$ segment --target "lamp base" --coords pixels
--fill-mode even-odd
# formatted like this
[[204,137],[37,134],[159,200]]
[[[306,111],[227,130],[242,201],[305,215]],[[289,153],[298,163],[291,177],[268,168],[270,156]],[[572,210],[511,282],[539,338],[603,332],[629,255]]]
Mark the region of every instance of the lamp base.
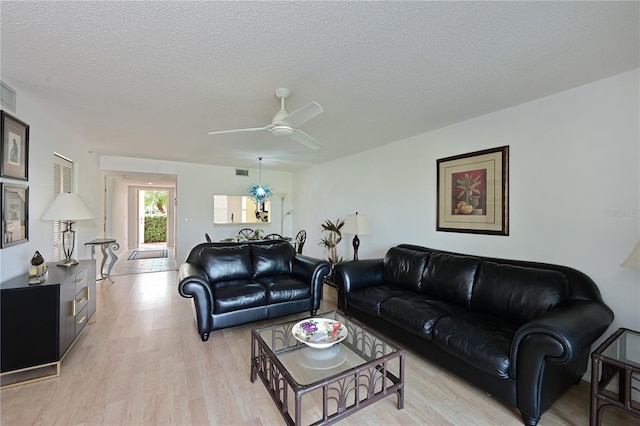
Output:
[[360,243],[360,241],[357,235],[354,235],[353,241],[352,241],[354,252],[354,261],[357,261],[358,259],[358,250]]
[[71,257],[74,250],[75,244],[75,232],[72,228],[73,221],[67,221],[67,228],[63,231],[62,236],[62,247],[65,257],[66,258],[57,263],[57,266],[68,267],[79,264],[79,262]]
[[77,260],[73,259],[65,259],[57,263],[57,266],[68,267],[76,265],[79,263]]

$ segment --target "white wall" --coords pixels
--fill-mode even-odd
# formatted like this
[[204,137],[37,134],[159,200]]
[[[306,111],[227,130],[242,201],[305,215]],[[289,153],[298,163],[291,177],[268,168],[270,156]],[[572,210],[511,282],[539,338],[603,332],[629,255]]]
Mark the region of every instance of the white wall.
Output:
[[[235,168],[178,162],[150,160],[112,156],[101,156],[100,166],[103,170],[171,174],[177,176],[176,207],[177,228],[176,233],[176,260],[178,265],[185,260],[190,250],[197,244],[205,241],[204,234],[208,232],[213,241],[236,236],[240,229],[246,227],[263,229],[267,233],[280,233],[282,208],[280,200],[276,195],[272,197],[271,223],[246,225],[236,224],[213,225],[213,194],[245,195],[251,185],[257,182],[259,170],[249,170],[249,177],[235,176]],[[262,182],[270,186],[274,192],[290,194],[285,198],[284,211],[286,212],[291,209],[292,173],[262,169]],[[291,220],[288,216],[284,222],[284,235],[291,235]],[[114,198],[114,206],[119,203]]]
[[[360,236],[359,258],[382,257],[388,248],[399,243],[411,243],[463,253],[555,263],[573,267],[586,273],[598,284],[605,301],[615,312],[615,320],[609,332],[621,326],[640,330],[640,271],[619,267],[640,239],[640,198],[639,71],[635,70],[571,90],[391,144],[380,148],[297,172],[294,176],[294,228],[306,228],[309,237],[304,254],[325,256],[320,245],[321,223],[326,219],[343,218],[356,211],[368,216],[372,234]],[[510,145],[510,236],[497,236],[436,232],[436,159],[504,145]],[[351,236],[347,235],[340,245],[341,255],[352,259]]]
[[[107,207],[106,236],[116,239],[120,247],[119,252],[123,252],[127,250],[128,245],[128,224],[127,226],[128,210],[127,202],[128,198],[128,188],[124,180],[119,179],[115,179],[111,176],[107,176],[105,179],[106,192],[107,196],[106,203]],[[117,197],[112,195],[117,193]]]
[[37,249],[47,261],[53,261],[53,222],[39,220],[53,200],[53,156],[56,152],[76,162],[75,177],[75,189],[96,216],[95,220],[77,222],[74,226],[77,232],[74,258],[90,258],[90,248],[85,247],[84,243],[102,235],[103,192],[97,155],[90,150],[90,142],[83,137],[80,124],[75,122],[64,106],[43,95],[41,90],[35,92],[13,81],[5,81],[17,91],[17,111],[8,113],[27,123],[30,127],[29,150],[29,182],[0,178],[2,182],[29,185],[29,242],[14,246],[0,249],[0,280],[4,281],[13,277],[27,273],[30,260]]

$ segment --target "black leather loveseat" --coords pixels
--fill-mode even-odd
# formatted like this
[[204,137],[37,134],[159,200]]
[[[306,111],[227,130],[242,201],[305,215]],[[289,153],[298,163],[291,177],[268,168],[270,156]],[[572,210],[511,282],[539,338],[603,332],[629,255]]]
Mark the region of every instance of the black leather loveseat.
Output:
[[330,271],[330,265],[325,261],[297,254],[289,242],[278,240],[240,243],[205,243],[195,246],[188,256],[185,263],[180,266],[178,277],[178,291],[184,297],[194,299],[198,331],[203,341],[207,340],[211,331],[241,324],[307,311],[313,316],[318,309],[322,295],[322,280]]
[[479,257],[441,251],[413,245],[400,245],[389,250],[383,259],[365,260],[336,264],[336,278],[345,313],[396,339],[405,345],[519,410],[525,425],[535,425],[544,411],[584,374],[592,345],[613,321],[613,313],[603,302],[598,288],[589,277],[571,268],[548,264]]

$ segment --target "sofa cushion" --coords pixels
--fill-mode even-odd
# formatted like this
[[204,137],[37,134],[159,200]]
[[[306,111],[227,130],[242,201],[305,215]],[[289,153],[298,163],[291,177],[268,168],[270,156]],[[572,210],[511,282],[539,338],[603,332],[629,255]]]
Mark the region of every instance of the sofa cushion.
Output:
[[291,263],[295,255],[293,247],[288,242],[278,242],[273,244],[257,244],[251,245],[251,255],[254,274],[254,278],[275,275],[287,275],[291,274]]
[[510,348],[518,326],[490,314],[474,312],[442,318],[433,328],[433,343],[444,350],[483,371],[494,376],[505,379],[510,377]]
[[212,283],[223,281],[247,279],[251,279],[253,274],[251,262],[251,257],[248,245],[238,245],[234,246],[214,246],[203,249],[200,253],[200,264],[207,273],[209,277],[209,281]]
[[389,249],[383,260],[383,283],[392,285],[412,291],[419,292],[422,275],[429,256],[429,253],[415,251],[408,249],[396,247]]
[[422,291],[426,294],[430,295],[442,300],[454,303],[469,309],[471,305],[471,297],[474,279],[480,260],[475,257],[437,252],[433,252],[430,257],[422,278]]
[[258,306],[263,306],[267,304],[267,292],[264,286],[258,283],[247,280],[235,280],[229,281],[221,282],[214,286],[213,292],[214,298],[214,312],[218,314],[246,309]]
[[405,330],[428,340],[432,340],[432,329],[435,323],[443,317],[458,313],[467,312],[463,307],[440,300],[428,298],[415,293],[411,296],[407,295],[392,297],[382,302],[380,306],[380,313],[381,317]]
[[568,297],[569,287],[566,277],[561,272],[549,270],[484,261],[481,266],[476,283],[473,290],[471,305],[474,311],[487,312],[497,315],[521,325],[551,310],[560,304]]
[[267,289],[267,300],[269,304],[274,303],[287,302],[287,301],[307,299],[311,297],[311,289],[309,284],[301,280],[288,275],[279,275],[260,278],[256,279]]
[[395,286],[383,285],[376,285],[353,291],[346,294],[348,306],[353,307],[370,315],[376,316],[380,316],[380,306],[382,302],[394,296],[403,296],[410,297],[416,293],[414,292],[401,289]]

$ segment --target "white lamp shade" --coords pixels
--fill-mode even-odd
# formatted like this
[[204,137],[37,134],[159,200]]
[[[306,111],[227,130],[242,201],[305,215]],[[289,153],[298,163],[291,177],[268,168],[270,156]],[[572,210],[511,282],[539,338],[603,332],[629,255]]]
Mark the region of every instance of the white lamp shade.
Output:
[[355,214],[353,215],[347,215],[342,231],[344,233],[358,235],[362,235],[369,234],[370,230],[368,222],[366,215]]
[[635,248],[628,258],[623,262],[621,266],[640,270],[640,241],[636,246]]
[[43,220],[52,220],[73,221],[94,219],[95,215],[90,210],[77,193],[62,193],[57,196],[41,218]]

